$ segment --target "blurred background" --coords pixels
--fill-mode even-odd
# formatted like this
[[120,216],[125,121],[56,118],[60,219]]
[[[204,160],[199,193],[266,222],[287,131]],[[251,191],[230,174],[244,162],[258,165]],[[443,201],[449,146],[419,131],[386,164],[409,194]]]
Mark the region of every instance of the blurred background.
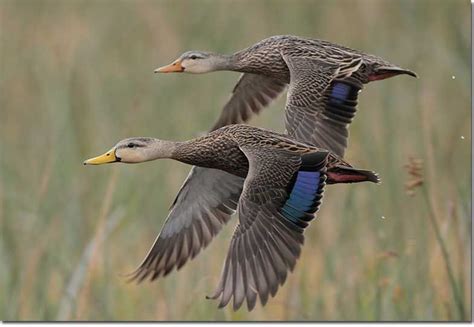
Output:
[[[9,320],[468,320],[471,316],[470,244],[471,216],[470,7],[469,1],[374,1],[368,0],[274,1],[144,1],[48,1],[0,1],[0,260],[0,319]],[[217,303],[204,299],[217,285],[236,217],[206,250],[176,273],[152,283],[127,283],[123,275],[132,271],[143,259],[165,220],[170,205],[190,169],[186,165],[168,160],[135,165],[82,166],[83,159],[103,153],[121,139],[130,136],[149,136],[177,140],[189,139],[212,126],[238,77],[238,73],[222,72],[204,75],[153,75],[154,68],[171,62],[182,52],[192,49],[231,53],[277,33],[324,39],[383,57],[390,62],[418,72],[419,79],[402,76],[366,85],[360,97],[358,114],[350,129],[350,143],[346,159],[358,167],[377,170],[384,183],[328,186],[319,216],[306,231],[306,243],[295,269],[277,295],[263,308],[258,304],[253,312],[216,309]],[[283,131],[284,96],[250,123]]]

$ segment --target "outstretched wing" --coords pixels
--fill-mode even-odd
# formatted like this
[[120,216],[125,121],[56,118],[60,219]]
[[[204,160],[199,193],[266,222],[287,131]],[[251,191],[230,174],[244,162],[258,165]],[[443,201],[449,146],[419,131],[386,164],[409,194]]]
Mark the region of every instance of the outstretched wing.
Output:
[[211,130],[214,130],[227,125],[247,122],[253,114],[257,114],[281,93],[286,88],[286,83],[276,79],[260,75],[248,73],[243,73],[233,90],[231,97],[224,107],[218,119]]
[[315,59],[300,57],[293,57],[283,56],[290,71],[290,81],[285,114],[285,123],[288,134],[297,140],[329,150],[343,158],[347,145],[348,127],[356,113],[357,97],[363,86],[359,80],[350,75],[358,70],[362,62],[360,58],[349,58],[346,63],[333,64]]
[[280,285],[285,282],[288,272],[293,270],[304,240],[303,231],[318,209],[321,202],[326,176],[327,152],[317,152],[301,156],[268,149],[243,147],[242,150],[249,159],[249,171],[239,203],[239,223],[234,233],[225,262],[219,284],[214,294],[210,298],[215,299],[220,298],[219,307],[226,306],[233,297],[233,307],[236,311],[246,299],[248,309],[253,310],[258,296],[263,305],[267,302],[269,294],[274,297]]
[[[235,211],[243,185],[243,179],[219,170],[197,167],[193,167],[191,171],[179,192],[163,228],[144,260],[132,275],[132,279],[141,281],[149,276],[152,281],[160,276],[165,276],[175,268],[179,269],[190,259],[195,257],[201,249],[207,246],[212,239],[221,229]],[[251,74],[243,74],[234,89],[230,99],[224,107],[220,117],[211,130],[212,131],[226,125],[245,122],[255,113],[257,113],[279,95],[285,89],[286,84],[274,79],[259,75]]]
[[221,229],[235,211],[242,189],[244,179],[219,170],[197,167],[193,167],[185,182],[181,188],[172,206],[171,210],[161,231],[144,260],[131,276],[131,278],[141,281],[147,278],[153,280],[161,276],[165,276],[175,268],[179,269],[190,259],[194,258],[201,250],[207,246],[212,239]]

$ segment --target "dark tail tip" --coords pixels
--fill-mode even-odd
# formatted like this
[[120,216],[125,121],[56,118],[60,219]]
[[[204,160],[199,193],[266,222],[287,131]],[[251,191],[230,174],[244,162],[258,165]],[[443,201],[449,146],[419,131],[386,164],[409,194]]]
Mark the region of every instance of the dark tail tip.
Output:
[[328,179],[327,184],[346,183],[371,182],[379,184],[381,181],[377,173],[367,170],[363,170],[351,167],[341,166],[336,166],[329,169],[327,173]]
[[359,171],[362,173],[366,175],[367,176],[367,180],[374,183],[379,184],[381,183],[381,180],[379,176],[376,172],[370,171]]
[[418,78],[418,76],[415,72],[408,70],[401,70],[401,74],[405,74],[413,77]]
[[414,72],[410,70],[404,69],[397,67],[379,67],[375,73],[369,76],[369,80],[372,81],[382,80],[388,78],[399,75],[408,75],[413,77],[418,78],[418,75]]
[[365,181],[372,182],[377,184],[381,183],[381,180],[379,176],[376,172],[367,170],[363,170],[355,169],[355,170],[359,175],[364,176],[366,177]]

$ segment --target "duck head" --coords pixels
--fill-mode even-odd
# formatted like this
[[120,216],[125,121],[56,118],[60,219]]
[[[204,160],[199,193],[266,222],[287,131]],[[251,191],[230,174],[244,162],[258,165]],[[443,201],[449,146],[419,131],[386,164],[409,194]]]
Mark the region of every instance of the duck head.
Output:
[[101,155],[84,161],[84,165],[98,165],[117,162],[126,163],[136,163],[165,158],[171,158],[176,145],[175,142],[167,141],[146,137],[135,137],[133,138],[129,138],[119,141],[112,149]]
[[198,74],[201,73],[205,73],[219,70],[226,69],[229,60],[227,56],[201,51],[189,51],[184,53],[177,59],[170,64],[156,69],[154,72],[157,73],[162,73],[181,72]]

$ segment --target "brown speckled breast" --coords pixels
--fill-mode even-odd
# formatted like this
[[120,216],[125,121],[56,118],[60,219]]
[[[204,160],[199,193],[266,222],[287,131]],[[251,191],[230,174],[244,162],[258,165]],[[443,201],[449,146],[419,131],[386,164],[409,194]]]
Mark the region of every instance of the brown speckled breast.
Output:
[[248,161],[245,155],[240,149],[229,133],[225,130],[220,129],[205,136],[182,143],[173,154],[173,158],[182,162],[198,166],[209,168],[219,169],[241,177],[246,177],[248,170]]
[[[319,148],[292,140],[288,136],[264,129],[242,124],[234,124],[225,126],[202,137],[181,143],[173,154],[173,158],[182,162],[197,166],[222,170],[240,177],[246,177],[248,172],[248,160],[244,153],[241,151],[240,147],[272,148],[276,151],[289,152],[301,155],[322,150]],[[330,153],[328,168],[335,165],[351,166],[336,156]]]

